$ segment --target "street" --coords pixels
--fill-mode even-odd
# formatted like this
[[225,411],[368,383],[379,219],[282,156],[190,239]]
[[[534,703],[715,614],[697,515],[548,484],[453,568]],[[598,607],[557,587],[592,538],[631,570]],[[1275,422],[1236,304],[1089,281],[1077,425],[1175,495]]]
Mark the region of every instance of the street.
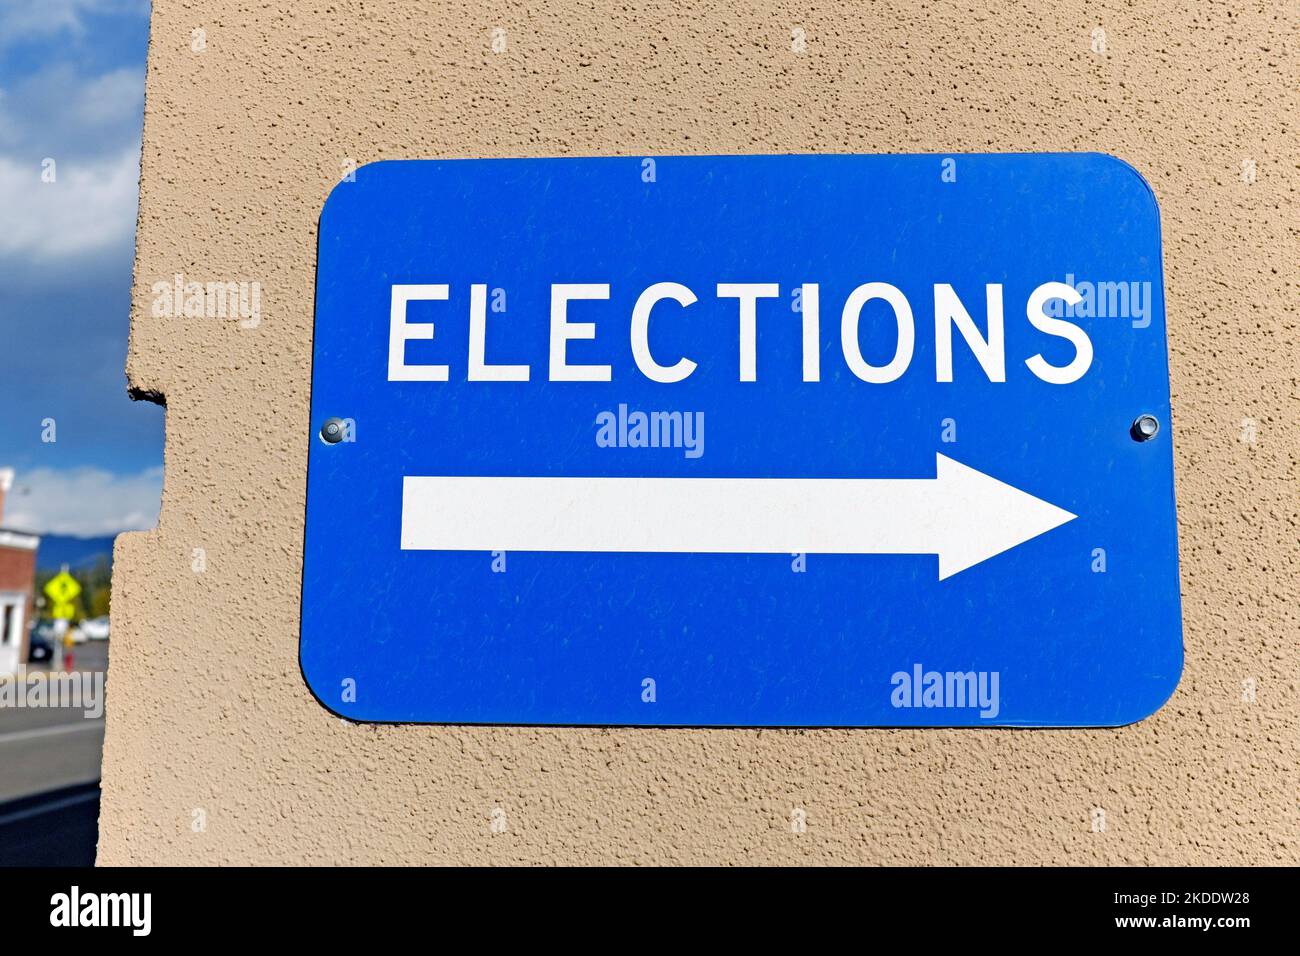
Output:
[[[2,707],[0,711],[0,819],[4,816],[6,803],[68,787],[95,782],[99,779],[104,729],[104,719],[86,719],[80,709],[50,707]],[[108,642],[88,642],[74,647],[74,662],[78,670],[103,671],[107,666]]]

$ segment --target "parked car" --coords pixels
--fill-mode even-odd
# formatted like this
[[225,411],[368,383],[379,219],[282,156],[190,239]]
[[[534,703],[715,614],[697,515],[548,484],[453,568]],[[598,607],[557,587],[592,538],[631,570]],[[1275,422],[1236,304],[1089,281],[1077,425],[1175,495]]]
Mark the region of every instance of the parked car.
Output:
[[58,638],[58,631],[56,623],[53,620],[38,618],[29,623],[29,632],[33,640],[38,638],[50,643],[55,642]]
[[109,638],[110,625],[108,616],[102,616],[97,618],[83,620],[79,626],[82,633],[90,640],[105,640]]
[[32,627],[31,640],[27,641],[27,663],[48,663],[55,655],[55,647],[48,638]]

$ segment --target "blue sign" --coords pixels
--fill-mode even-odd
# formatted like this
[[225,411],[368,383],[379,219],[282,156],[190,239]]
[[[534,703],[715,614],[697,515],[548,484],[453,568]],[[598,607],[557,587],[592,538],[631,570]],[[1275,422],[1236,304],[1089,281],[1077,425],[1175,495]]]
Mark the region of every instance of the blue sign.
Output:
[[306,682],[329,710],[360,721],[513,724],[711,726],[1115,726],[1148,717],[1174,692],[1182,651],[1160,231],[1154,193],[1130,165],[1098,153],[934,156],[766,156],[402,161],[368,164],[333,190],[320,217],[300,652]]

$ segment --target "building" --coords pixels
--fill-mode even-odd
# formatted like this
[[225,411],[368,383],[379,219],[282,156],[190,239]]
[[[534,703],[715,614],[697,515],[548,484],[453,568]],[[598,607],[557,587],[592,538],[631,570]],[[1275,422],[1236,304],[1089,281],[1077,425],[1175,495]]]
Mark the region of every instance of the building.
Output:
[[[1296,385],[1295,219],[1295,125],[1300,46],[1275,4],[1130,2],[1120,6],[1010,3],[659,3],[460,4],[381,0],[366,4],[153,0],[128,375],[132,395],[169,404],[163,518],[155,530],[116,538],[112,616],[113,701],[105,729],[100,865],[467,864],[1293,865],[1300,862],[1300,818],[1295,797],[1300,570]],[[308,409],[318,228],[325,198],[347,172],[375,160],[465,157],[627,156],[632,177],[647,157],[682,154],[935,153],[935,188],[973,185],[964,170],[944,184],[940,159],[954,152],[1109,152],[1140,167],[1161,200],[1172,382],[1187,670],[1172,702],[1148,720],[1110,730],[609,728],[341,723],[315,700],[299,672],[299,642],[309,430]],[[191,282],[261,282],[261,324],[156,311],[153,285],[181,273]],[[1106,589],[1116,577],[1090,570],[1091,551],[1116,542],[1086,541],[1079,548],[1080,587]],[[788,301],[764,328],[799,335]],[[528,571],[512,554],[503,584]],[[669,182],[662,160],[647,203]],[[1132,547],[1141,546],[1143,514],[1133,513]],[[924,434],[943,450],[939,415]],[[510,322],[527,318],[510,288]],[[354,508],[367,508],[372,489],[357,487]],[[425,589],[448,583],[420,579],[393,586]],[[907,607],[880,630],[908,627]],[[1007,443],[1029,441],[1008,419]],[[1051,598],[1026,580],[1025,600]],[[632,694],[650,671],[629,671]],[[381,654],[380,635],[357,635]]]
[[26,662],[28,649],[28,624],[33,618],[35,607],[34,591],[37,549],[40,541],[40,536],[4,528],[4,507],[6,497],[13,487],[14,471],[10,468],[2,468],[0,472],[0,675],[14,673]]

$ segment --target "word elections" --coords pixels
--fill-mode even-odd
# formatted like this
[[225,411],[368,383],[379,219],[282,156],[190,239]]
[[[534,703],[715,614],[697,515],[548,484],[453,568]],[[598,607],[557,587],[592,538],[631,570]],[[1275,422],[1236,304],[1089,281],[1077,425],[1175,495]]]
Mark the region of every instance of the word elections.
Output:
[[[848,367],[858,379],[870,383],[890,383],[905,374],[912,360],[916,335],[912,306],[899,288],[881,281],[859,285],[847,298],[841,310],[841,348]],[[986,331],[983,335],[950,284],[933,285],[936,381],[953,382],[953,331],[955,327],[991,382],[1006,382],[1002,284],[985,285]],[[571,340],[595,340],[595,322],[569,320],[571,302],[610,299],[610,285],[605,283],[551,285],[548,377],[551,382],[610,382],[613,374],[609,364],[572,364],[566,349]],[[1064,366],[1052,365],[1039,353],[1025,360],[1025,365],[1043,382],[1066,385],[1080,379],[1092,364],[1093,348],[1089,337],[1080,326],[1050,314],[1049,304],[1059,299],[1072,306],[1082,301],[1079,291],[1064,282],[1047,282],[1037,287],[1027,299],[1025,314],[1030,324],[1040,332],[1069,341],[1075,356]],[[450,368],[444,364],[407,364],[404,345],[410,340],[432,340],[434,323],[407,321],[407,307],[411,301],[445,301],[450,297],[447,284],[393,285],[391,289],[388,381],[447,382]],[[661,383],[681,382],[695,372],[698,363],[684,355],[665,365],[650,352],[649,323],[660,302],[671,301],[684,309],[698,301],[694,291],[676,282],[658,282],[645,289],[637,299],[631,314],[630,344],[637,367],[649,380]],[[736,299],[738,316],[739,381],[755,382],[759,301],[782,295],[778,283],[720,283],[715,287],[718,299]],[[485,354],[488,288],[485,283],[470,286],[468,381],[521,382],[530,380],[531,366],[518,364],[488,364]],[[872,365],[862,355],[859,336],[860,316],[866,304],[879,299],[890,307],[898,331],[894,355],[885,365]],[[821,347],[819,285],[801,285],[802,371],[804,382],[819,382]]]
[[597,446],[603,448],[666,448],[683,449],[685,459],[699,459],[704,453],[704,412],[655,411],[647,412],[636,410],[629,412],[627,404],[620,404],[616,412],[607,410],[599,412],[595,418]]

